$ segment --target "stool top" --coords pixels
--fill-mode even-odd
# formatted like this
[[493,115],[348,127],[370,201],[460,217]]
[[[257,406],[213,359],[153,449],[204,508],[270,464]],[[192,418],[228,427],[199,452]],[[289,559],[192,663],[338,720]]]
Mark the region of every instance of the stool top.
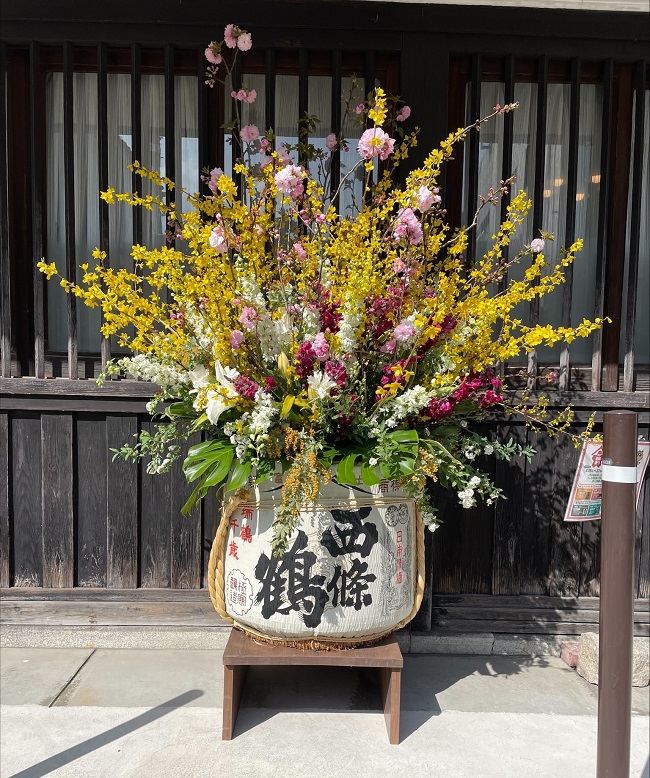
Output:
[[394,634],[371,646],[353,647],[346,649],[323,650],[301,649],[259,642],[237,629],[233,628],[223,655],[223,665],[307,665],[403,668],[403,657],[398,643]]

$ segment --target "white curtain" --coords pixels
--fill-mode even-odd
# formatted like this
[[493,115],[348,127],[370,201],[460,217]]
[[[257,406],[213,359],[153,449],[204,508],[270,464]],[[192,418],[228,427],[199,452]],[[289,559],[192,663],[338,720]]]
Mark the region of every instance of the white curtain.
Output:
[[[584,238],[584,248],[575,261],[572,300],[572,321],[574,325],[594,314],[602,110],[602,87],[594,85],[582,85],[580,91],[580,107],[577,175],[575,236]],[[543,211],[542,230],[555,235],[555,242],[547,244],[545,253],[551,270],[564,244],[567,207],[570,90],[569,84],[549,84],[547,94],[547,115],[542,207]],[[520,103],[513,115],[512,175],[517,176],[512,191],[513,196],[523,190],[532,197],[535,185],[537,98],[537,84],[518,82],[515,86],[515,101]],[[484,196],[491,186],[496,188],[501,180],[503,152],[503,121],[497,118],[480,129],[478,192]],[[500,209],[487,206],[481,213],[477,227],[477,255],[482,256],[489,248],[499,224]],[[560,324],[563,286],[540,300],[540,323]],[[504,104],[504,83],[486,82],[481,87],[481,117],[489,114],[497,103]],[[532,210],[510,243],[510,256],[514,256],[523,246],[537,236],[532,233]],[[579,339],[570,345],[572,364],[590,364],[592,348],[591,339]],[[540,362],[558,363],[560,346],[537,349]],[[531,261],[527,259],[510,269],[510,278],[521,279]],[[524,321],[529,321],[529,306],[523,303],[514,314]],[[467,195],[463,193],[464,223],[470,223],[474,214],[468,212]],[[465,193],[467,189],[467,155],[465,156]],[[479,117],[470,117],[468,111],[468,123]]]
[[[75,241],[77,266],[87,261],[92,264],[91,252],[99,243],[99,187],[97,74],[76,72],[73,77],[74,113],[74,137]],[[47,258],[64,270],[66,257],[63,110],[63,77],[61,73],[48,74],[46,90],[47,164]],[[108,74],[108,184],[118,191],[131,191],[132,175],[126,166],[132,161],[131,80],[128,74]],[[175,181],[192,193],[199,190],[197,78],[184,76],[175,78]],[[146,75],[142,78],[141,149],[140,163],[165,175],[164,80],[163,75]],[[112,267],[132,268],[131,248],[133,241],[133,210],[129,205],[120,204],[109,207],[109,261]],[[68,337],[65,294],[57,285],[49,284],[48,289],[48,349],[55,352],[66,352]],[[78,347],[80,353],[98,353],[100,346],[100,311],[78,304]],[[160,213],[143,210],[143,243],[150,247],[164,245],[166,224]],[[161,190],[146,180],[138,179],[138,191],[142,194],[163,194]],[[184,197],[181,208],[185,211],[190,206]]]

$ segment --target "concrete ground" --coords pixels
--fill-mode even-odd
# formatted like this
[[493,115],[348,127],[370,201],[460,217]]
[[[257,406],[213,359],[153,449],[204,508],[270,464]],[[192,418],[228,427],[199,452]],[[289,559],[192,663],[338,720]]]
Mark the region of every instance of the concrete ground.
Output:
[[[349,668],[251,668],[232,742],[220,739],[222,686],[221,651],[211,650],[1,648],[0,769],[1,778],[37,778],[44,776],[79,778],[197,778],[217,776],[228,778],[385,778],[408,775],[414,778],[556,778],[563,775],[585,778],[595,775],[597,691],[556,657],[404,655],[400,746],[389,746],[374,671]],[[631,776],[649,778],[648,737],[649,690],[633,689]]]

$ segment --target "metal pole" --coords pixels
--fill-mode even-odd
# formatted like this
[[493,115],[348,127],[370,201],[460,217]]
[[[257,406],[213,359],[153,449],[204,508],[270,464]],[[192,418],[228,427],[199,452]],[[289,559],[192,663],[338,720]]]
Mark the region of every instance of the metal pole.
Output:
[[619,778],[629,775],[630,762],[632,653],[633,647],[633,564],[635,541],[635,517],[637,422],[637,413],[619,410],[604,413],[603,448],[600,613],[597,767],[597,778]]

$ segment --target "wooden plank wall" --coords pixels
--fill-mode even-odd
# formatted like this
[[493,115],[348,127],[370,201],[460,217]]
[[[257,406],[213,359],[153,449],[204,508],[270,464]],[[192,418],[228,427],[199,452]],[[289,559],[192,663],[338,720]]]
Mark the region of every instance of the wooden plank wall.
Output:
[[[145,415],[131,413],[27,411],[0,412],[0,587],[17,587],[134,589],[139,588],[200,589],[206,586],[207,561],[218,518],[218,500],[212,494],[191,517],[183,517],[179,510],[189,492],[178,463],[166,475],[148,475],[145,461],[140,467],[112,459],[110,448],[116,448],[150,422]],[[463,511],[454,495],[440,490],[434,493],[444,524],[433,534],[427,533],[427,583],[424,608],[418,618],[421,627],[430,627],[432,601],[436,595],[516,595],[564,597],[596,597],[599,593],[599,523],[565,524],[562,519],[579,452],[566,439],[556,440],[527,430],[522,424],[501,427],[498,435],[533,444],[537,450],[532,462],[495,463],[495,479],[508,496],[492,506]],[[636,540],[636,597],[645,598],[650,595],[650,499],[647,478],[638,506]],[[639,432],[648,438],[646,414]]]

